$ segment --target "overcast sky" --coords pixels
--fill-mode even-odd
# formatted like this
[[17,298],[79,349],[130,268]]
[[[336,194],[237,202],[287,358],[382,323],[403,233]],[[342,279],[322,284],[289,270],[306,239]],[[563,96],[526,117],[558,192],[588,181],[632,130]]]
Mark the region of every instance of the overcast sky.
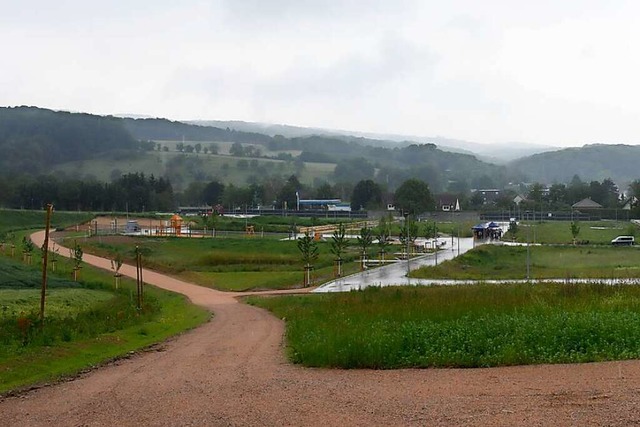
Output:
[[101,114],[133,113],[180,120],[193,119],[241,120],[385,133],[448,137],[486,143],[518,141],[554,145],[582,145],[586,143],[640,143],[640,2],[631,0],[483,0],[368,0],[217,0],[89,1],[0,0],[0,106],[28,105]]

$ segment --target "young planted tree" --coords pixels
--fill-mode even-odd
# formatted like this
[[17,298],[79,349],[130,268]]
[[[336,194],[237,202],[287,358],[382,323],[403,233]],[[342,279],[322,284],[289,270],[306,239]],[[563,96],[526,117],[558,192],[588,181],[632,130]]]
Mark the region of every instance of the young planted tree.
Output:
[[424,234],[425,238],[430,239],[437,237],[437,229],[436,222],[431,222],[427,221],[425,224],[424,230]]
[[111,261],[111,267],[113,271],[114,269],[114,274],[115,288],[118,289],[119,287],[120,279],[121,275],[119,271],[123,264],[123,260],[122,256],[120,252],[116,252],[115,256]]
[[15,255],[15,246],[16,248],[15,241],[15,235],[12,233],[11,232],[8,236],[8,238],[10,242],[10,253],[11,257],[14,257]]
[[298,228],[296,224],[296,217],[294,216],[289,224],[288,229],[289,239],[293,239],[296,238],[298,232]]
[[[56,270],[57,263],[59,254],[59,248],[56,247],[55,243],[53,243],[51,254],[51,261],[50,259],[52,272],[55,272]],[[44,251],[44,247],[43,245],[43,249]]]
[[373,234],[372,229],[366,225],[360,229],[360,234],[357,238],[358,245],[360,249],[361,255],[361,270],[364,270],[367,258],[368,248],[372,245],[373,239]]
[[570,227],[571,232],[573,239],[573,244],[575,245],[577,241],[577,236],[579,235],[580,231],[580,226],[578,221],[572,221]]
[[348,246],[349,242],[346,236],[346,229],[344,223],[339,223],[338,228],[333,232],[331,244],[331,251],[336,257],[335,261],[336,263],[336,277],[342,277],[342,265],[343,261],[342,257]]
[[74,242],[74,247],[70,251],[74,266],[73,269],[73,281],[77,281],[79,277],[79,269],[80,271],[83,255],[83,251],[80,245],[76,242]]
[[199,221],[203,228],[203,235],[208,235],[209,231],[214,238],[215,236],[215,231],[217,223],[218,223],[219,215],[215,210],[211,214],[202,216]]
[[519,229],[517,224],[515,221],[511,221],[513,222],[510,222],[508,232],[507,232],[512,240],[515,241],[517,234]]
[[380,261],[384,262],[387,249],[390,244],[390,228],[388,223],[384,216],[382,217],[377,228],[375,236],[377,240],[378,252],[380,257]]
[[301,255],[304,266],[305,274],[303,283],[305,287],[309,286],[311,283],[311,279],[310,272],[313,268],[313,262],[317,260],[318,256],[318,248],[317,243],[309,233],[310,232],[306,232],[303,237],[299,238],[297,242],[297,245]]
[[437,225],[435,221],[431,222],[427,221],[424,228],[424,235],[426,239],[436,239],[435,249],[437,252],[437,238],[438,236]]
[[416,222],[410,220],[408,216],[404,223],[400,228],[400,232],[399,237],[402,247],[402,251],[407,253],[407,257],[411,256],[412,249],[415,241],[418,236],[419,231],[418,226]]
[[27,237],[25,236],[22,241],[23,257],[23,261],[30,265],[31,264],[32,256],[33,251],[35,247],[34,243]]

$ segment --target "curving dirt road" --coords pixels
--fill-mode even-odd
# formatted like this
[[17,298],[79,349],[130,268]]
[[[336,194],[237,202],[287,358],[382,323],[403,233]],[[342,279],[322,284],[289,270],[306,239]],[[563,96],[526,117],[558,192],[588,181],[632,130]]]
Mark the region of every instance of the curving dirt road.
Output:
[[[39,389],[18,397],[7,398],[0,402],[0,426],[140,426],[313,425],[402,425],[527,426],[590,425],[626,426],[640,423],[640,361],[462,370],[453,369],[394,370],[390,371],[309,369],[287,364],[283,347],[284,323],[262,310],[237,302],[233,295],[196,286],[145,270],[145,282],[185,294],[195,303],[205,306],[216,314],[212,321],[162,345],[160,351],[143,353],[96,370],[74,380]],[[111,267],[108,261],[85,254],[86,262],[105,268]],[[123,274],[135,275],[134,267],[122,266]],[[42,242],[42,233],[33,240]]]

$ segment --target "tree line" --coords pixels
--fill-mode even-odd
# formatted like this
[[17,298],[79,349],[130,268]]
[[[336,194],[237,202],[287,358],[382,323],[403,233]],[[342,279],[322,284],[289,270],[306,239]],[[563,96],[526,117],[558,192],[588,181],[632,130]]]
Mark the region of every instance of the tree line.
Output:
[[156,178],[152,175],[148,177],[141,173],[132,173],[124,175],[110,183],[106,183],[91,179],[87,180],[67,179],[49,175],[9,177],[0,177],[0,204],[6,208],[27,209],[43,209],[47,203],[53,203],[57,210],[80,211],[128,211],[133,212],[156,211],[173,211],[175,204],[175,197],[171,183],[165,178]]
[[[246,186],[226,185],[216,180],[192,183],[184,192],[175,193],[169,179],[141,173],[127,173],[109,183],[101,182],[94,179],[77,180],[52,175],[0,177],[0,205],[6,208],[25,209],[42,209],[49,203],[53,203],[58,210],[103,212],[114,211],[145,212],[174,211],[180,206],[222,205],[226,211],[242,208],[285,209],[296,210],[298,198],[336,199],[337,188],[326,183],[314,188],[303,185],[294,174],[284,181],[272,181],[250,184]],[[370,180],[360,181],[353,187],[349,196],[353,210],[382,209],[385,203],[394,203],[403,212],[415,214],[434,209],[434,200],[428,184],[415,178],[405,181],[394,193],[387,194],[381,186]]]

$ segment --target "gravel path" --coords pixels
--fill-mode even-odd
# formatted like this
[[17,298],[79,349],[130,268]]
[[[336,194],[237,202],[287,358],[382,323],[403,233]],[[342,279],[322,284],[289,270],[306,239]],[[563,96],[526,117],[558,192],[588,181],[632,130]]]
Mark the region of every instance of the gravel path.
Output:
[[[162,345],[156,352],[145,352],[88,373],[77,379],[36,390],[0,401],[0,426],[144,426],[309,425],[415,425],[514,426],[589,425],[626,426],[640,423],[640,361],[566,365],[552,365],[482,369],[349,370],[307,369],[286,363],[283,345],[284,323],[265,311],[237,302],[233,295],[196,286],[152,272],[145,272],[145,282],[179,292],[216,313],[212,321]],[[85,261],[109,269],[109,261],[86,254]],[[122,267],[123,274],[135,274],[134,267]],[[33,238],[37,245],[42,233]]]

